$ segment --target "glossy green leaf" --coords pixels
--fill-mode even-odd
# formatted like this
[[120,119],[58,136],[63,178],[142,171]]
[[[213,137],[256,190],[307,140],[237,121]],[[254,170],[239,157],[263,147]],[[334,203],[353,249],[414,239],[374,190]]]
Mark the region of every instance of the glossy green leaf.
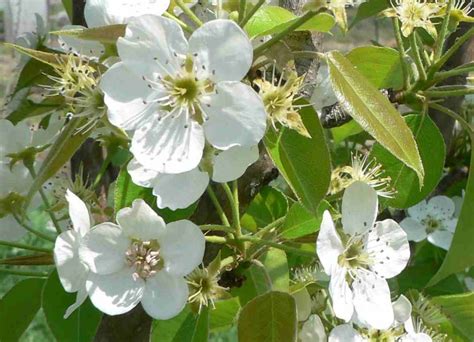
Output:
[[66,55],[57,53],[41,51],[36,50],[27,48],[22,46],[10,43],[5,43],[6,46],[13,48],[20,53],[35,59],[50,66],[54,67],[60,65],[60,61],[64,61],[68,58]]
[[[318,14],[296,29],[295,31],[305,31],[324,32],[322,33],[329,32],[333,28],[336,22],[333,16],[327,13]],[[297,17],[283,24],[281,24],[276,26],[260,34],[262,36],[280,33],[295,23],[299,18]]]
[[268,275],[264,269],[254,264],[246,265],[247,269],[239,270],[239,277],[243,282],[241,286],[231,288],[231,294],[236,297],[238,297],[241,305],[241,307],[257,296],[265,293],[271,290],[271,281],[268,276]]
[[382,11],[390,7],[390,0],[369,0],[359,5],[355,18],[350,26],[351,28],[359,22],[368,18],[373,17],[380,13]]
[[296,239],[316,232],[319,230],[322,219],[323,212],[329,208],[329,203],[323,200],[320,204],[317,211],[317,215],[314,215],[298,202],[294,203],[286,216],[285,221],[281,229],[281,237],[288,239]]
[[430,286],[435,284],[441,280],[452,274],[463,271],[467,268],[474,266],[474,253],[466,252],[472,250],[472,243],[474,235],[474,149],[474,145],[471,141],[471,154],[470,169],[467,186],[465,191],[465,195],[461,211],[456,229],[451,246],[438,273],[431,279],[428,285]]
[[265,186],[255,197],[251,202],[241,220],[242,227],[255,232],[258,228],[262,228],[287,214],[288,208],[288,202],[285,196],[281,191],[269,186]]
[[241,307],[238,297],[228,299],[215,301],[215,309],[210,310],[209,325],[211,331],[215,331],[224,329],[228,328],[236,322],[236,317]]
[[16,85],[13,94],[17,93],[21,90],[25,88],[40,84],[42,85],[46,85],[50,84],[51,80],[46,75],[54,75],[54,70],[52,66],[44,63],[36,59],[32,58],[24,65],[21,71]]
[[435,297],[431,299],[432,303],[436,304],[443,314],[448,318],[450,323],[460,331],[467,339],[467,341],[474,341],[474,292],[464,294]]
[[362,75],[366,77],[376,88],[381,89],[389,89],[387,88],[400,89],[403,85],[403,74],[398,51],[392,48],[372,46],[364,46],[362,47],[358,47],[350,51],[346,56],[346,57]]
[[74,303],[76,299],[76,293],[69,293],[65,292],[59,280],[57,272],[54,271],[47,280],[42,295],[42,306],[48,325],[56,339],[60,342],[75,341],[80,342],[93,341],[96,332],[102,317],[102,313],[95,308],[88,300],[77,309],[68,319],[64,319],[64,315],[68,307]]
[[304,124],[312,138],[304,137],[295,131],[282,127],[277,131],[271,128],[268,130],[264,140],[265,145],[270,156],[281,173],[303,205],[315,215],[320,202],[326,194],[329,187],[331,170],[329,153],[324,136],[322,128],[317,115],[312,107],[306,107],[300,110],[300,114]]
[[286,253],[281,250],[273,248],[269,248],[267,252],[260,258],[260,260],[264,266],[267,273],[272,283],[271,290],[276,291],[289,292],[289,285],[290,281],[289,276],[289,270]]
[[364,131],[356,121],[352,120],[347,123],[341,126],[330,129],[335,143],[337,144],[343,141],[347,138],[354,135],[358,134]]
[[42,102],[36,103],[26,98],[22,100],[16,109],[7,116],[7,119],[11,121],[14,124],[16,124],[24,119],[29,118],[45,115],[52,112],[57,110],[65,104],[64,97],[60,96],[56,96],[54,97],[49,97],[45,98]]
[[4,296],[0,301],[0,341],[5,342],[18,341],[33,320],[41,306],[41,294],[45,280],[32,278],[20,281],[11,289]]
[[238,332],[239,342],[254,342],[258,341],[273,342],[291,342],[296,341],[297,335],[297,327],[296,306],[294,298],[289,294],[281,292],[270,292],[257,297],[245,305],[240,314],[238,324]]
[[68,36],[79,39],[97,41],[108,44],[115,44],[118,38],[125,36],[125,31],[126,25],[120,24],[115,25],[111,25],[91,28],[84,28],[74,29],[55,31],[49,32],[52,34],[62,36]]
[[413,134],[406,124],[399,112],[395,109],[388,99],[384,96],[362,75],[357,71],[347,58],[337,51],[334,51],[327,54],[327,62],[329,66],[330,76],[333,87],[337,97],[343,108],[369,133],[383,146],[405,164],[416,172],[419,182],[420,188],[423,184],[424,178],[424,169]]
[[425,170],[426,170],[423,187],[420,189],[416,181],[417,177],[416,173],[405,165],[379,144],[374,145],[371,153],[371,157],[376,159],[382,166],[385,171],[384,176],[389,176],[391,179],[391,184],[397,191],[393,198],[385,201],[388,206],[399,208],[407,208],[414,205],[422,200],[430,194],[435,188],[439,182],[442,176],[445,159],[445,144],[442,136],[436,125],[429,116],[415,115],[404,116],[407,124],[414,134]]

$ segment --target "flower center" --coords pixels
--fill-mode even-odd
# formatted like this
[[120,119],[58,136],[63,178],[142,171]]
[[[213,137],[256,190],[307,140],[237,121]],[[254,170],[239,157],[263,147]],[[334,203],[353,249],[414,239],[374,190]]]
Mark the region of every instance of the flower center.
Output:
[[424,220],[422,220],[423,225],[426,227],[427,233],[431,233],[435,231],[441,227],[441,224],[439,220],[428,215]]
[[160,247],[158,241],[154,240],[146,241],[134,240],[126,252],[126,259],[129,266],[135,268],[135,272],[134,275],[143,279],[147,279],[155,274],[164,267],[164,261],[160,254]]
[[202,86],[196,78],[192,74],[188,74],[183,77],[176,78],[174,80],[170,78],[170,83],[169,90],[170,94],[175,100],[177,104],[189,107],[198,100],[198,96],[202,91]]
[[370,257],[368,253],[364,249],[364,244],[362,239],[356,239],[352,241],[349,241],[347,246],[343,253],[339,255],[338,260],[338,264],[342,267],[349,268],[347,269],[367,268],[371,263]]

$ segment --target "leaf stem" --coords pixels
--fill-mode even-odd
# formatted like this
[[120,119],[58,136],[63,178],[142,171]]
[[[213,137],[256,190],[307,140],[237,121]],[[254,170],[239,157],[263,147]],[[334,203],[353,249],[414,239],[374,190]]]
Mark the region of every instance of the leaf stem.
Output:
[[218,244],[225,244],[229,242],[230,241],[226,238],[221,236],[205,236],[205,240],[208,242]]
[[471,94],[474,94],[474,87],[470,87],[460,86],[462,87],[449,88],[444,90],[443,88],[432,88],[434,89],[424,91],[422,94],[431,98],[448,97],[463,96]]
[[4,273],[12,275],[16,275],[30,277],[47,278],[49,274],[47,273],[49,272],[40,272],[30,271],[14,270],[10,269],[0,268],[0,273]]
[[421,57],[420,52],[420,48],[418,45],[416,37],[416,32],[414,31],[409,37],[410,46],[413,53],[415,64],[417,68],[419,75],[420,79],[424,82],[427,78],[427,76]]
[[207,188],[207,192],[218,214],[223,225],[230,227],[230,224],[228,219],[216,195],[211,186],[210,184]]
[[175,0],[176,5],[178,5],[181,9],[189,18],[191,20],[199,27],[203,25],[202,21],[192,12],[190,8],[186,6],[182,0]]
[[397,42],[400,59],[402,70],[404,82],[404,87],[405,89],[409,89],[410,85],[410,75],[406,64],[405,61],[406,52],[403,43],[403,39],[401,33],[400,26],[399,22],[397,18],[393,18],[392,22],[393,24],[395,36]]
[[[257,11],[266,1],[267,0],[259,0],[257,4],[254,6],[252,8],[246,15],[239,23],[239,25],[243,28],[247,23],[253,16]],[[239,15],[240,17],[240,12]]]
[[52,251],[52,249],[37,247],[25,244],[7,241],[0,240],[0,246],[4,246],[16,248],[20,249],[33,251],[45,253],[51,253]]
[[447,36],[448,30],[448,26],[450,19],[450,15],[452,7],[454,0],[448,0],[448,3],[446,7],[446,14],[443,20],[440,32],[439,33],[435,44],[434,53],[434,60],[437,61],[440,57],[442,53],[445,41]]
[[265,235],[268,232],[282,224],[285,221],[286,217],[287,216],[284,216],[276,220],[259,230],[258,231],[255,235],[260,237]]

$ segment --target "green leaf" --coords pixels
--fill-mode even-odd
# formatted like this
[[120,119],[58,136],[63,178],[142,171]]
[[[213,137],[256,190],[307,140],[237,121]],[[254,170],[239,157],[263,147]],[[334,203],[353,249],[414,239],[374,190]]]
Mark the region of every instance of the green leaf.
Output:
[[36,85],[47,85],[51,83],[51,80],[46,76],[54,74],[54,70],[52,66],[44,63],[36,59],[32,58],[25,65],[21,71],[16,85],[13,94],[15,94],[22,89]]
[[241,279],[244,280],[243,284],[240,286],[231,288],[231,295],[238,297],[241,305],[244,305],[257,296],[265,293],[271,290],[271,281],[263,268],[259,267],[254,264],[249,264],[245,270],[239,270],[239,274],[241,274]]
[[404,117],[407,124],[414,134],[421,158],[426,171],[423,186],[421,190],[416,183],[417,174],[412,170],[407,167],[389,152],[379,144],[374,145],[371,153],[371,157],[381,164],[385,172],[383,177],[388,176],[391,178],[391,184],[397,191],[393,198],[383,201],[386,205],[397,208],[407,208],[416,204],[428,196],[435,188],[439,182],[442,176],[445,159],[445,145],[444,140],[439,130],[434,122],[427,116],[417,114]]
[[354,135],[361,133],[363,130],[357,122],[353,120],[352,120],[341,126],[330,129],[333,137],[334,143],[338,144],[339,143],[343,141],[347,138]]
[[25,119],[34,117],[44,115],[57,110],[65,103],[64,97],[60,96],[46,97],[42,102],[36,103],[26,98],[22,100],[17,108],[7,116],[7,119],[11,121],[15,125],[19,122]]
[[232,298],[215,302],[215,309],[210,310],[209,324],[211,331],[222,330],[228,328],[235,323],[236,317],[241,307],[238,297]]
[[403,87],[403,74],[398,51],[391,48],[372,46],[364,46],[353,49],[345,56],[362,75],[366,77],[376,88],[381,89],[393,88],[394,89],[399,89]]
[[329,187],[331,171],[330,164],[330,158],[323,131],[317,115],[312,106],[308,106],[300,110],[300,114],[303,122],[311,137],[311,138],[304,137],[293,130],[281,127],[278,132],[271,128],[267,132],[264,142],[268,152],[277,167],[295,194],[309,211],[316,214],[320,202],[326,194]]
[[474,341],[474,292],[464,294],[435,297],[431,299],[431,302],[437,305],[441,311],[449,320],[451,324],[455,327],[466,337],[468,341]]
[[39,310],[41,306],[41,294],[45,280],[41,279],[36,279],[32,278],[18,282],[0,301],[0,341],[4,342],[11,341],[18,341],[24,332],[28,327]]
[[124,36],[125,34],[126,25],[120,24],[115,25],[111,25],[91,28],[84,28],[74,29],[55,31],[49,32],[52,34],[62,36],[68,36],[79,39],[97,41],[107,44],[115,44],[118,38]]
[[297,202],[292,205],[285,219],[285,221],[282,227],[281,237],[288,239],[295,239],[317,232],[321,224],[323,212],[330,207],[328,202],[323,200],[320,204],[317,211],[318,211],[316,216],[311,213],[303,206]]
[[239,342],[254,342],[258,341],[273,342],[289,342],[296,341],[297,333],[297,327],[296,306],[294,298],[289,294],[281,292],[270,292],[254,299],[245,305],[240,314],[238,324],[238,332]]
[[390,0],[369,0],[361,4],[358,8],[357,13],[353,21],[350,26],[351,29],[355,25],[361,21],[371,17],[375,16],[382,11],[390,7]]
[[76,299],[76,293],[69,293],[65,292],[59,280],[57,272],[53,271],[47,281],[42,292],[42,306],[48,325],[57,341],[85,341],[92,341],[94,337],[102,317],[102,313],[95,308],[88,300],[77,309],[65,320],[64,315],[68,307],[74,303]]
[[18,45],[10,43],[4,43],[5,46],[11,47],[23,54],[53,67],[57,67],[60,65],[60,61],[66,61],[68,57],[63,54],[41,51],[31,49]]
[[73,0],[62,0],[62,3],[70,21],[72,22],[73,18]]
[[[333,28],[336,22],[333,16],[327,13],[318,14],[296,29],[295,31],[305,31],[324,32],[322,33],[329,32]],[[297,17],[283,24],[278,25],[275,27],[260,34],[261,36],[280,33],[298,21],[299,17]]]
[[474,148],[474,144],[471,140],[471,153],[470,170],[463,204],[451,246],[447,254],[441,267],[436,274],[430,281],[428,286],[432,286],[441,280],[452,274],[463,271],[467,268],[474,266],[474,253],[472,253],[472,244],[474,233]]
[[288,202],[285,196],[281,191],[269,186],[265,186],[255,197],[251,202],[241,220],[242,227],[255,232],[258,228],[262,228],[287,214],[288,208]]
[[383,146],[409,167],[413,169],[417,174],[420,186],[420,188],[423,184],[424,178],[424,171],[423,166],[413,134],[406,124],[399,112],[395,109],[388,99],[384,96],[362,75],[353,66],[343,55],[336,51],[327,53],[327,62],[329,66],[330,76],[333,87],[337,97],[343,108],[369,133]]
[[177,316],[169,320],[158,320],[153,322],[150,338],[150,342],[180,342],[184,341],[189,342],[204,342],[208,340],[209,320],[209,311],[205,306],[199,315],[194,315],[188,307],[184,307],[186,308]]
[[289,270],[286,253],[284,251],[274,248],[269,248],[267,252],[260,258],[260,260],[264,266],[267,273],[272,283],[271,290],[276,291],[289,292]]

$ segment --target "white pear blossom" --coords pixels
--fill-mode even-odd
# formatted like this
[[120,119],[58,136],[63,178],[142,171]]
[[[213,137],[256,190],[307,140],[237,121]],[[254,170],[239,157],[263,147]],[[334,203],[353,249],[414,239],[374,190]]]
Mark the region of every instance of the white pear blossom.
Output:
[[390,295],[390,291],[386,279],[396,276],[406,267],[410,254],[409,246],[406,234],[396,222],[390,219],[375,223],[378,204],[377,193],[368,185],[362,182],[355,182],[345,190],[342,202],[342,220],[343,232],[338,233],[328,211],[325,211],[317,241],[317,253],[325,271],[331,277],[329,288],[334,310],[336,316],[348,322],[355,312],[359,321],[365,325],[378,329],[386,329],[391,326],[394,316]]
[[308,320],[304,323],[298,335],[299,341],[304,342],[327,342],[327,336],[323,325],[321,320],[319,316],[314,314],[309,316]]
[[142,166],[137,160],[133,159],[128,165],[127,169],[134,183],[141,186],[146,187],[153,188],[153,193],[157,198],[157,204],[159,208],[163,208],[167,207],[173,210],[188,207],[199,199],[205,191],[211,179],[215,182],[224,183],[237,179],[244,174],[245,170],[253,163],[257,160],[259,155],[258,146],[246,147],[235,146],[225,151],[220,151],[213,149],[209,149],[199,166],[193,170],[177,174],[170,174],[160,173]]
[[86,281],[89,274],[89,270],[86,264],[80,259],[79,252],[79,248],[85,235],[89,232],[93,223],[90,217],[89,212],[84,202],[71,191],[67,190],[66,195],[66,199],[69,205],[69,214],[73,228],[62,233],[56,239],[54,250],[54,258],[60,281],[66,292],[73,293],[77,292],[76,302],[69,307],[66,312],[64,318],[68,318],[87,298]]
[[353,328],[351,324],[343,324],[333,328],[328,338],[328,342],[368,342],[368,340],[363,337],[358,331]]
[[449,197],[443,196],[436,196],[427,201],[424,200],[407,210],[408,216],[399,223],[407,234],[410,241],[418,242],[426,239],[435,246],[448,250],[451,244],[457,223],[457,219],[454,215],[455,211],[455,203]]
[[117,214],[117,224],[107,222],[97,225],[83,239],[83,244],[80,248],[80,257],[88,266],[91,272],[86,282],[87,291],[92,302],[98,309],[109,315],[118,315],[128,312],[140,302],[147,313],[155,319],[169,319],[178,314],[185,306],[189,291],[184,277],[195,269],[202,261],[205,245],[204,235],[198,227],[189,221],[183,220],[167,224],[142,200],[135,200],[130,208],[121,209]]
[[230,20],[216,20],[206,23],[195,31],[187,42],[180,26],[172,20],[152,15],[145,15],[131,20],[128,24],[125,37],[119,39],[117,45],[122,62],[116,63],[104,74],[101,84],[104,93],[110,122],[119,127],[133,132],[131,150],[138,162],[146,168],[162,173],[182,173],[195,169],[201,161],[206,141],[216,149],[227,150],[235,146],[247,147],[256,146],[263,136],[266,128],[266,113],[261,99],[252,88],[240,81],[247,73],[251,65],[253,56],[252,46],[244,31]]

